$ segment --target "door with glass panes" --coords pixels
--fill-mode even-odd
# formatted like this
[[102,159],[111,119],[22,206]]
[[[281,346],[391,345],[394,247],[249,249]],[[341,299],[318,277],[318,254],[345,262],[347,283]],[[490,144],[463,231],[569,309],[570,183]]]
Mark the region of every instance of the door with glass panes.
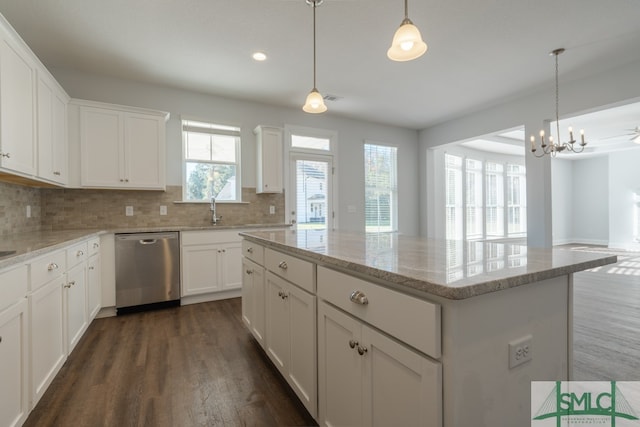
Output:
[[331,229],[333,225],[333,211],[331,194],[333,170],[332,156],[314,155],[303,153],[291,153],[290,160],[290,177],[289,206],[290,210],[289,215],[290,222],[297,225],[298,229]]

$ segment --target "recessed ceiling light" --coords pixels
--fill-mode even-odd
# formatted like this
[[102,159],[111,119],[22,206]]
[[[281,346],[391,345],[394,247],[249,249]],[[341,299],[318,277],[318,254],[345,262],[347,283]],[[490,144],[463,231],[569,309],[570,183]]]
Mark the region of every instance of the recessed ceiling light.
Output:
[[262,52],[254,52],[252,56],[254,60],[259,61],[265,61],[267,58],[266,54]]

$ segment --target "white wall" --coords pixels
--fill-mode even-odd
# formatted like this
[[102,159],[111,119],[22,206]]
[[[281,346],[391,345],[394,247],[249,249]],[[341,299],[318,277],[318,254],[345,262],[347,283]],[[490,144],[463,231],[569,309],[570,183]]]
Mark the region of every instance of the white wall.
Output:
[[630,150],[609,154],[609,200],[610,204],[609,229],[610,247],[617,248],[639,250],[640,246],[633,239],[633,196],[635,192],[640,190],[640,150]]
[[[344,230],[364,230],[364,139],[398,146],[399,228],[400,233],[415,235],[419,233],[419,196],[420,186],[416,179],[418,175],[418,131],[337,117],[327,113],[320,115],[310,115],[298,110],[214,96],[143,83],[88,74],[70,70],[53,68],[52,73],[71,97],[167,111],[172,115],[167,125],[167,185],[181,185],[181,146],[180,115],[186,115],[208,119],[215,122],[239,125],[242,129],[242,187],[255,187],[255,138],[252,131],[259,124],[280,126],[291,125],[338,131],[337,177],[338,203],[336,211],[338,227]],[[356,213],[347,213],[347,205],[356,205]],[[301,92],[301,104],[307,93]]]
[[[610,210],[609,201],[609,160],[607,155],[573,161],[573,193],[572,200],[573,204],[572,215],[570,219],[573,225],[573,241],[576,243],[608,245],[609,241],[609,214]],[[556,183],[554,179],[553,191],[556,192]]]
[[[425,129],[420,132],[420,160],[421,234],[429,235],[431,227],[435,226],[428,214],[429,210],[427,196],[429,173],[426,166],[431,165],[432,160],[428,159],[427,149],[450,143],[493,133],[502,130],[524,125],[526,135],[537,134],[540,129],[549,127],[548,122],[553,118],[554,112],[553,105],[554,89],[552,84],[533,93],[526,94],[519,98],[472,113]],[[563,79],[560,117],[568,117],[631,101],[640,97],[640,85],[637,80],[640,73],[640,62],[635,62],[578,80],[571,81],[569,76]],[[552,243],[552,206],[551,163],[547,155],[542,159],[535,159],[527,150],[528,239],[529,245],[550,247]]]
[[552,201],[553,245],[573,243],[573,228],[572,224],[573,208],[573,166],[574,162],[570,160],[554,159],[551,163],[551,167],[552,181],[557,184],[553,186],[552,197]]

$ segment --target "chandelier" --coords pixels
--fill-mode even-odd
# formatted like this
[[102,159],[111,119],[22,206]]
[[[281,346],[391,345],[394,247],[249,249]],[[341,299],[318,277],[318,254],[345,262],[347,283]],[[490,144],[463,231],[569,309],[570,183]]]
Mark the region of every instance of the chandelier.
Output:
[[421,35],[418,29],[408,17],[408,0],[404,0],[404,6],[405,16],[399,27],[395,33],[393,38],[391,47],[387,51],[388,58],[394,61],[407,61],[415,59],[423,55],[427,50],[427,45],[422,39]]
[[537,157],[542,157],[545,155],[550,155],[555,158],[558,153],[565,151],[570,151],[576,153],[582,152],[587,144],[584,134],[584,130],[580,129],[580,140],[579,147],[575,146],[576,140],[575,140],[572,127],[568,127],[569,135],[569,140],[561,143],[559,121],[559,95],[558,72],[558,56],[564,52],[565,48],[558,48],[549,53],[555,57],[555,111],[557,138],[556,142],[551,134],[546,143],[544,130],[540,130],[541,154],[536,154],[537,149],[535,137],[532,135],[530,139],[531,145],[531,152]]

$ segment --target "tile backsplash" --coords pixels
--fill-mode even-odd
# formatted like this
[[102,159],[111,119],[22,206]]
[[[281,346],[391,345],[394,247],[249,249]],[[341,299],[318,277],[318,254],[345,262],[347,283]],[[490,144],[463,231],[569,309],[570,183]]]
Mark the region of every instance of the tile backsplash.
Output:
[[[0,235],[41,230],[89,229],[98,228],[111,229],[174,226],[206,226],[211,224],[211,214],[208,203],[181,203],[182,193],[182,186],[167,186],[166,191],[63,189],[33,188],[0,182]],[[284,194],[256,194],[255,188],[242,188],[243,203],[217,203],[217,215],[222,216],[221,225],[261,224],[274,224],[284,222]],[[133,216],[125,216],[125,206],[133,206]],[[26,218],[26,205],[31,207],[32,218]],[[160,206],[166,206],[167,215],[160,215]],[[275,206],[275,214],[269,214],[270,206]]]
[[[0,182],[0,236],[23,232],[36,231],[40,230],[41,224],[41,200],[40,189],[28,187],[10,183]],[[27,206],[29,206],[31,217],[27,219]]]
[[[61,189],[42,189],[43,212],[42,217],[42,228],[51,230],[97,228],[113,229],[124,228],[174,226],[205,226],[211,224],[211,212],[207,203],[180,203],[182,192],[182,186],[167,186],[166,191]],[[284,219],[284,194],[256,194],[255,188],[242,188],[243,203],[217,203],[217,214],[222,217],[220,224],[235,225],[263,223],[267,224],[282,223]],[[133,216],[125,216],[125,206],[133,206]],[[166,206],[168,215],[160,215],[160,206]],[[269,206],[275,206],[275,215],[269,215]]]

